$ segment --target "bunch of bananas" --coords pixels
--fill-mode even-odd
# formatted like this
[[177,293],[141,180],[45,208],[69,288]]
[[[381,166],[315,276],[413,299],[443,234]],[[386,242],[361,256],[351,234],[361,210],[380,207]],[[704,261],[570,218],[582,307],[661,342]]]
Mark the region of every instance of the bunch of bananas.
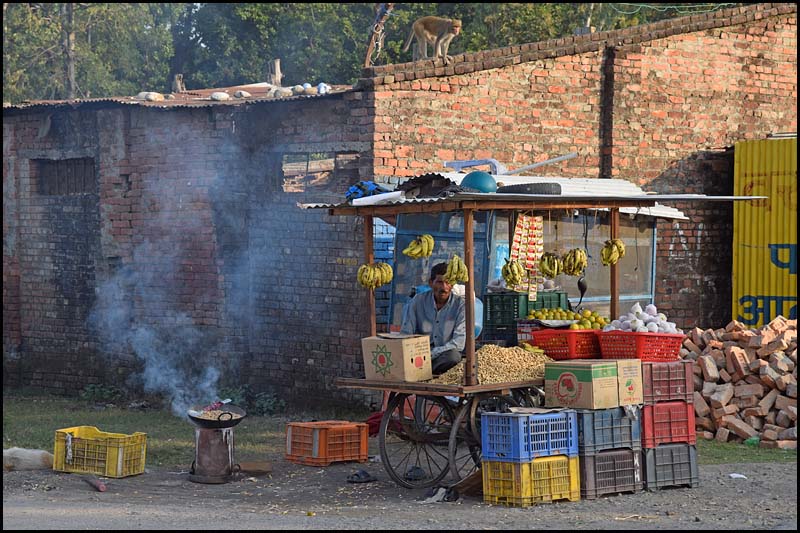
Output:
[[461,257],[455,254],[448,264],[447,271],[445,275],[445,280],[452,285],[459,282],[467,282],[469,279],[467,268]]
[[505,265],[501,269],[502,276],[506,283],[507,287],[513,287],[521,285],[526,275],[526,272],[518,260],[514,259],[515,260],[506,259]]
[[570,249],[562,258],[563,272],[564,273],[571,276],[578,276],[584,271],[588,264],[588,260],[586,252],[582,248]]
[[564,271],[563,265],[559,256],[551,252],[547,252],[542,255],[539,262],[539,271],[546,277],[553,280],[556,276]]
[[402,252],[404,254],[414,259],[422,258],[431,256],[434,246],[434,238],[429,234],[425,234],[420,236],[419,236],[408,245]]
[[606,240],[601,251],[601,261],[604,266],[615,265],[620,258],[624,257],[626,251],[624,242],[620,239]]
[[361,265],[358,270],[357,277],[358,282],[364,287],[370,289],[374,289],[392,281],[393,277],[393,269],[389,264],[381,262],[366,264]]

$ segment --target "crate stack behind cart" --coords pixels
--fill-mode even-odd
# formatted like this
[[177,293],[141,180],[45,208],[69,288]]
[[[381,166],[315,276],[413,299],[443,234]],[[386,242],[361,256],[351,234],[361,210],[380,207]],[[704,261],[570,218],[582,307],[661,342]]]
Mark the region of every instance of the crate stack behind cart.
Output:
[[643,465],[645,476],[645,487],[649,490],[675,486],[697,487],[699,483],[699,475],[697,463],[696,435],[694,418],[692,360],[683,360],[672,362],[642,362],[644,405],[642,411],[642,427]]

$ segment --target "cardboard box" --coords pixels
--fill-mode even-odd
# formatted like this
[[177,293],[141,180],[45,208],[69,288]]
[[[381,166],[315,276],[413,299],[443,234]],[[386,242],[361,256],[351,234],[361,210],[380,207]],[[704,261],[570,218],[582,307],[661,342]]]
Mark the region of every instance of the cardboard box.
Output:
[[426,335],[411,335],[395,333],[390,333],[362,339],[362,347],[366,379],[392,381],[405,381],[412,382],[432,379],[432,372],[430,346],[430,338]]
[[637,359],[589,359],[579,360],[549,362],[545,364],[545,401],[547,406],[561,406],[573,408],[596,409],[604,409],[643,403],[641,361]]

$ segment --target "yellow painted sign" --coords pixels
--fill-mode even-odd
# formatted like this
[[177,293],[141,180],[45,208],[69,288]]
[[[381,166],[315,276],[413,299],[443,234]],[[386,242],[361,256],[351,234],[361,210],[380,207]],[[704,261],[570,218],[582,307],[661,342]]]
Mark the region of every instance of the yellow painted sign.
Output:
[[793,319],[797,317],[797,138],[771,139],[736,143],[734,169],[734,195],[769,196],[763,200],[734,202],[733,275],[733,287],[732,310],[733,318],[753,328],[760,327],[780,315]]

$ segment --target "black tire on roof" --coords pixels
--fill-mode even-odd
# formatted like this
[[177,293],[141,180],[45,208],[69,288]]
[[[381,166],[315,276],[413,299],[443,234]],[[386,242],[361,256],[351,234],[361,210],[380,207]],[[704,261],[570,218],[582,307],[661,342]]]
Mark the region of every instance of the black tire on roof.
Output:
[[498,187],[496,193],[525,194],[561,195],[561,185],[558,183],[529,183],[527,184],[520,184]]

